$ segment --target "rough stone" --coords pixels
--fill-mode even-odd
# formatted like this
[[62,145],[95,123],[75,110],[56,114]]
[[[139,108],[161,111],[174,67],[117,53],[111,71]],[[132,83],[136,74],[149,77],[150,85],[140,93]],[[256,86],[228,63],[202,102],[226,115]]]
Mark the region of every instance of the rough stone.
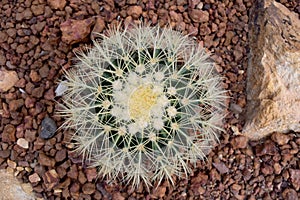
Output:
[[244,136],[238,136],[234,138],[231,142],[232,145],[234,149],[242,148],[240,149],[242,149],[247,147],[248,142],[248,138]]
[[84,194],[93,194],[95,191],[95,184],[91,183],[87,183],[83,185],[82,190]]
[[57,129],[57,126],[54,120],[48,117],[47,117],[45,118],[44,118],[42,122],[41,127],[40,137],[44,139],[49,139],[54,136],[55,133]]
[[166,191],[166,187],[164,186],[160,186],[156,188],[152,191],[152,195],[151,196],[157,199],[158,198],[163,198],[165,195]]
[[210,21],[209,20],[209,13],[206,11],[196,9],[192,9],[189,11],[189,15],[191,19],[195,22],[199,23],[199,22],[201,23]]
[[6,149],[8,150],[0,150],[0,158],[8,158],[10,155],[10,150]]
[[288,143],[290,139],[290,138],[289,136],[282,133],[276,133],[272,134],[272,140],[276,142],[276,143],[280,145],[284,145]]
[[55,165],[55,160],[53,158],[49,157],[43,153],[39,153],[38,161],[40,165],[42,165],[50,167],[54,167]]
[[[31,10],[35,16],[42,15],[44,12],[44,5],[32,5],[31,8]],[[60,2],[62,2],[61,0]]]
[[219,163],[213,163],[213,165],[221,174],[225,174],[225,173],[229,172],[229,170],[227,166],[222,162],[217,162]]
[[44,182],[44,183],[47,189],[50,190],[54,187],[59,183],[59,177],[55,169],[52,169],[48,171],[44,174],[43,178]]
[[57,151],[55,156],[55,160],[58,162],[60,162],[64,160],[66,158],[67,154],[66,149],[62,149],[58,151]]
[[6,200],[13,199],[32,200],[36,199],[35,198],[34,194],[29,190],[25,190],[24,186],[25,187],[31,187],[30,184],[25,184],[27,185],[22,184],[15,178],[13,174],[9,173],[4,170],[0,170],[0,178],[1,176],[0,183],[0,189],[1,199],[8,199]]
[[298,169],[291,169],[289,170],[290,174],[291,182],[295,189],[298,191],[300,187],[300,170]]
[[247,71],[247,102],[246,121],[242,132],[251,139],[257,140],[273,132],[278,132],[285,133],[291,130],[296,131],[300,131],[300,114],[299,110],[300,106],[300,21],[297,14],[290,11],[281,4],[274,1],[267,0],[263,1],[257,1],[257,3],[253,8],[250,17],[249,36],[250,48],[249,65]]
[[14,126],[10,124],[9,124],[5,126],[3,131],[2,134],[2,142],[14,142],[16,141],[16,137],[15,134],[16,130]]
[[17,140],[17,144],[21,147],[25,149],[28,149],[29,147],[29,143],[26,139],[22,138],[20,138]]
[[81,20],[76,20],[70,19],[64,22],[60,25],[60,29],[62,32],[62,41],[67,43],[68,44],[73,44],[81,41],[85,39],[90,34],[91,30],[90,30],[92,25],[94,24],[94,18],[87,18],[89,19]]
[[18,76],[16,72],[14,71],[10,71],[2,70],[1,68],[0,73],[0,91],[5,92],[7,91],[15,85],[18,80]]
[[88,180],[88,182],[92,182],[95,178],[96,180],[97,175],[97,171],[96,168],[87,168],[85,171],[86,176]]
[[129,8],[128,6],[127,13],[128,15],[133,17],[134,18],[138,19],[137,18],[142,14],[142,7],[140,6],[130,6]]
[[283,192],[283,194],[282,192],[283,199],[288,200],[294,200],[298,199],[298,197],[297,193],[294,189],[288,188],[286,188]]
[[30,182],[33,183],[39,182],[41,179],[37,173],[35,173],[33,174],[28,177]]
[[63,10],[66,5],[66,0],[47,0],[47,2],[50,6],[52,9],[56,9]]
[[120,192],[114,192],[112,196],[112,199],[117,200],[125,200],[125,196],[124,198]]
[[10,111],[15,111],[20,108],[24,105],[24,100],[22,99],[16,99],[18,100],[13,100],[9,102],[9,107]]
[[92,31],[91,38],[93,40],[98,37],[97,33],[102,33],[103,29],[104,31],[105,26],[105,22],[103,18],[99,17],[97,17],[95,21],[95,24]]
[[265,142],[264,144],[258,145],[256,147],[256,156],[270,155],[274,155],[278,154],[278,151],[276,147],[275,143],[269,140],[270,141]]

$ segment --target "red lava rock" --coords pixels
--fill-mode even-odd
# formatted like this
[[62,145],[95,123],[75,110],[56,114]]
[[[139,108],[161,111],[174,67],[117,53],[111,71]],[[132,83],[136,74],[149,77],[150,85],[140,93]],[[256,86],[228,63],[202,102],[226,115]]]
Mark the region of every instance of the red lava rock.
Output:
[[3,31],[0,31],[0,43],[2,43],[6,41],[7,41],[8,37],[7,33]]
[[261,168],[261,170],[264,175],[268,175],[273,174],[274,170],[273,167],[267,164],[263,164]]
[[48,5],[49,4],[52,9],[56,9],[63,10],[65,8],[66,4],[66,0],[47,0]]
[[37,82],[41,81],[41,78],[39,74],[37,74],[39,73],[33,70],[31,70],[30,75],[29,75],[31,79],[33,82]]
[[196,9],[193,9],[189,10],[189,15],[192,20],[197,23],[199,23],[208,22],[209,20],[209,13],[206,11],[204,11]]
[[280,145],[284,145],[288,143],[290,139],[288,135],[281,133],[275,132],[277,133],[274,133],[271,137],[273,141]]
[[45,5],[41,5],[43,4],[39,5],[33,5],[31,6],[31,10],[35,16],[36,16],[44,14],[44,11]]
[[204,44],[206,48],[210,48],[213,44],[214,39],[215,35],[206,35],[204,38]]
[[82,171],[79,171],[78,178],[79,182],[82,184],[84,184],[87,180],[87,179],[85,175]]
[[125,197],[122,196],[120,192],[114,192],[112,196],[112,199],[117,200],[125,200]]
[[55,88],[50,88],[52,89],[47,90],[44,95],[44,98],[47,100],[53,100],[55,98],[54,89]]
[[9,110],[11,111],[15,111],[20,108],[24,105],[24,100],[22,99],[16,99],[18,100],[13,100],[9,102]]
[[188,3],[187,2],[186,0],[176,0],[176,3],[178,6],[182,6]]
[[220,162],[216,163],[212,163],[215,168],[222,174],[229,172],[229,170],[227,166],[224,164],[226,163]]
[[235,184],[231,185],[231,190],[235,191],[233,192],[236,193],[237,195],[238,191],[240,191],[242,187],[238,184],[234,183]]
[[95,184],[91,183],[87,183],[83,185],[82,190],[84,194],[89,194],[89,195],[94,193],[95,191]]
[[267,140],[269,141],[264,142],[266,143],[260,145],[256,147],[256,154],[257,156],[268,155],[274,155],[278,153],[278,151],[274,142]]
[[172,21],[179,22],[183,21],[183,19],[181,15],[174,11],[170,11],[169,14]]
[[231,42],[232,39],[235,34],[233,31],[228,31],[225,33],[226,37],[224,44],[226,46],[228,46]]
[[85,173],[88,180],[88,182],[92,182],[92,180],[96,179],[96,178],[98,174],[96,168],[87,168],[86,170],[85,168]]
[[78,183],[73,183],[71,187],[70,188],[70,192],[73,197],[73,198],[78,199],[80,186]]
[[129,6],[127,9],[127,13],[128,15],[134,17],[132,18],[138,19],[142,13],[142,7],[140,6]]
[[40,181],[41,180],[38,174],[36,173],[33,174],[28,177],[28,178],[31,183],[35,183]]
[[26,93],[31,94],[34,87],[34,84],[30,82],[27,82],[25,88]]
[[297,192],[293,189],[289,188],[287,188],[283,191],[282,195],[283,199],[286,200],[297,200],[298,198]]
[[40,165],[51,167],[54,167],[55,165],[55,160],[52,158],[48,156],[43,153],[39,153],[38,161]]
[[245,181],[251,180],[250,179],[252,175],[250,169],[245,168],[242,172],[243,178]]
[[[56,168],[60,178],[64,178],[66,176],[67,172],[64,166],[61,165]],[[68,162],[63,163],[65,164]]]
[[44,86],[39,86],[41,87],[34,88],[31,93],[32,93],[32,96],[36,98],[41,98],[43,96],[44,90]]
[[66,188],[70,185],[71,181],[71,179],[70,178],[66,178],[66,180],[61,183],[56,187],[59,188]]
[[42,31],[44,28],[46,24],[46,22],[44,21],[40,22],[36,22],[38,23],[32,25],[31,28],[31,29],[33,32],[35,34]]
[[9,37],[14,38],[15,38],[17,33],[16,29],[11,28],[7,30],[7,33]]
[[160,186],[156,188],[153,190],[151,197],[152,196],[155,198],[161,198],[165,196],[166,191],[166,187],[164,186]]
[[235,58],[236,61],[237,59],[237,61],[241,59],[242,58],[244,54],[243,53],[243,47],[239,46],[241,45],[236,45],[234,49],[233,54]]
[[32,17],[33,16],[31,11],[30,8],[25,9],[24,11],[18,12],[16,14],[16,19],[17,21],[21,21],[25,19],[31,19]]
[[234,149],[242,148],[240,149],[242,149],[247,147],[248,142],[248,138],[244,136],[238,136],[234,138],[231,142],[232,145]]
[[126,3],[132,5],[137,4],[137,0],[127,0]]
[[10,155],[10,150],[6,149],[8,150],[0,150],[0,158],[8,158]]
[[205,185],[207,183],[208,179],[208,175],[207,175],[203,173],[199,173],[197,176],[192,178],[191,180],[192,184],[196,184]]
[[211,32],[210,28],[209,28],[207,23],[203,24],[201,24],[199,29],[200,31],[200,35],[209,35]]
[[42,65],[44,66],[39,69],[39,73],[42,78],[46,78],[48,75],[49,71],[49,67],[46,65]]
[[95,24],[92,32],[95,33],[102,33],[103,29],[104,31],[105,26],[105,22],[102,18],[98,17],[99,18],[96,18]]
[[290,175],[291,180],[292,184],[296,190],[299,190],[300,186],[300,170],[298,169],[289,169]]
[[25,136],[25,139],[29,142],[33,142],[36,138],[36,131],[32,130],[26,130],[25,133],[24,138]]
[[225,76],[228,76],[230,81],[232,82],[236,82],[237,80],[237,75],[235,73],[229,72],[225,74],[227,75]]
[[73,164],[70,168],[70,170],[67,174],[67,176],[73,179],[77,179],[78,175],[77,165],[75,164]]
[[221,22],[218,26],[218,28],[217,37],[221,38],[225,33],[226,29],[226,23],[225,22]]
[[66,158],[67,154],[66,149],[62,149],[58,151],[57,150],[55,157],[56,162],[60,162],[64,160]]
[[210,171],[210,180],[214,181],[212,182],[219,181],[221,180],[221,177],[219,173],[216,169],[212,168]]
[[3,51],[0,51],[0,65],[5,65],[6,61],[6,58]]
[[55,169],[52,169],[48,171],[43,175],[42,179],[43,178],[45,186],[46,186],[47,190],[50,190],[56,186],[59,182],[59,178],[57,173]]
[[91,27],[94,23],[94,18],[87,18],[89,19],[81,20],[76,20],[70,19],[64,22],[60,25],[60,29],[62,32],[62,41],[67,43],[68,44],[72,44],[77,43],[83,40],[89,35],[91,31],[90,29]]
[[5,126],[3,131],[2,134],[2,142],[15,142],[16,140],[15,134],[16,130],[14,126],[10,124],[9,124]]
[[281,165],[279,163],[275,163],[273,167],[274,167],[274,173],[276,174],[280,174],[282,169]]

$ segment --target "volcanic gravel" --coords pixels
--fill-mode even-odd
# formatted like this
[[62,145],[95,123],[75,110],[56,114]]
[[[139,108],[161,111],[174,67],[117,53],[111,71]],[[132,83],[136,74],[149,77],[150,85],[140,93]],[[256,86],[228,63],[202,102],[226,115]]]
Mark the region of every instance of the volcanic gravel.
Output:
[[[247,37],[248,29],[249,10],[253,4],[253,0],[218,1],[214,0],[106,0],[102,1],[92,0],[0,0],[0,67],[4,69],[16,71],[19,79],[15,86],[6,92],[1,92],[0,107],[0,117],[1,121],[0,132],[1,139],[0,152],[0,169],[13,168],[16,172],[16,176],[24,182],[30,182],[38,199],[113,199],[117,200],[130,199],[277,199],[300,199],[300,134],[292,132],[288,134],[275,133],[262,141],[249,141],[239,134],[244,124],[242,114],[246,105],[245,82],[247,65],[248,41]],[[70,142],[72,130],[58,130],[52,138],[51,134],[40,138],[43,118],[50,117],[58,128],[65,120],[54,115],[61,97],[55,97],[55,89],[62,78],[63,70],[71,68],[75,57],[73,52],[91,44],[92,31],[104,33],[111,27],[120,24],[141,23],[164,26],[169,26],[191,36],[212,53],[212,58],[217,64],[217,70],[224,78],[224,86],[228,91],[229,96],[225,130],[220,137],[220,142],[207,157],[207,161],[199,161],[190,176],[180,179],[174,177],[175,187],[165,182],[149,191],[142,185],[137,189],[120,182],[111,182],[97,178],[97,169],[88,167],[88,163],[82,163],[81,157],[72,152],[73,146]],[[300,13],[299,0],[280,0],[290,10]]]

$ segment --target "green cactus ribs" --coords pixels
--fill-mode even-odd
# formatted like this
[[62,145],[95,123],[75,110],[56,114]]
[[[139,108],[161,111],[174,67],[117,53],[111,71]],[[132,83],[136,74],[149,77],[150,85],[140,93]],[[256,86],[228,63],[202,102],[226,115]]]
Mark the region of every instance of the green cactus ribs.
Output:
[[[147,85],[139,87],[130,94],[131,97],[128,103],[130,121],[118,120],[115,116],[111,116],[110,112],[113,106],[112,104],[104,105],[106,101],[113,102],[113,82],[127,76],[129,72],[137,70],[136,66],[146,65],[150,63],[153,67],[166,68],[171,65],[173,65],[180,69],[184,63],[180,62],[176,62],[165,56],[169,54],[160,49],[154,50],[149,48],[143,51],[135,51],[127,56],[120,48],[117,52],[123,57],[119,59],[112,59],[110,63],[106,63],[107,68],[103,73],[103,78],[100,83],[99,88],[102,88],[102,93],[98,95],[94,103],[98,105],[95,109],[95,113],[98,113],[102,111],[103,106],[107,108],[109,112],[103,116],[99,117],[99,123],[112,126],[109,134],[110,142],[116,144],[116,148],[122,149],[126,148],[130,151],[133,151],[136,146],[140,144],[145,144],[145,148],[152,150],[162,149],[176,136],[176,132],[171,130],[171,125],[181,121],[181,115],[178,113],[169,120],[164,120],[163,125],[166,128],[154,133],[146,127],[142,130],[143,133],[138,132],[133,135],[124,130],[124,134],[120,134],[120,130],[117,128],[122,126],[122,124],[130,122],[134,123],[136,118],[142,117],[141,118],[149,123],[150,118],[149,113],[150,108],[157,102],[157,96],[153,91],[153,85],[150,83]],[[180,104],[174,95],[168,94],[167,98],[171,106],[180,111]],[[120,76],[115,76],[117,69],[121,70],[123,74]],[[146,70],[140,75],[145,78],[149,71]],[[190,74],[186,72],[185,78],[189,79]],[[142,136],[145,134],[150,135],[151,139]],[[163,92],[167,94],[167,89],[164,85]],[[159,58],[156,60],[150,58],[150,57]],[[156,138],[160,138],[160,140],[155,141]]]

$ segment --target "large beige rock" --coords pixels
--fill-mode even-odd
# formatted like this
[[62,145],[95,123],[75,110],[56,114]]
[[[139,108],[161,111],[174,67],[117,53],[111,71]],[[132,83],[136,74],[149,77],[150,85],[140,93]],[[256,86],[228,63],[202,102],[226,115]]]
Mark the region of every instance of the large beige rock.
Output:
[[257,3],[252,10],[250,18],[249,36],[250,44],[250,52],[249,63],[247,71],[247,97],[246,120],[243,133],[251,139],[259,139],[273,132],[277,132],[300,131],[300,21],[297,14],[291,12],[281,4],[274,1],[266,0]]
[[8,172],[5,170],[0,170],[0,200],[34,200],[36,199],[33,193],[32,192],[32,188],[30,184],[20,183],[12,173]]

